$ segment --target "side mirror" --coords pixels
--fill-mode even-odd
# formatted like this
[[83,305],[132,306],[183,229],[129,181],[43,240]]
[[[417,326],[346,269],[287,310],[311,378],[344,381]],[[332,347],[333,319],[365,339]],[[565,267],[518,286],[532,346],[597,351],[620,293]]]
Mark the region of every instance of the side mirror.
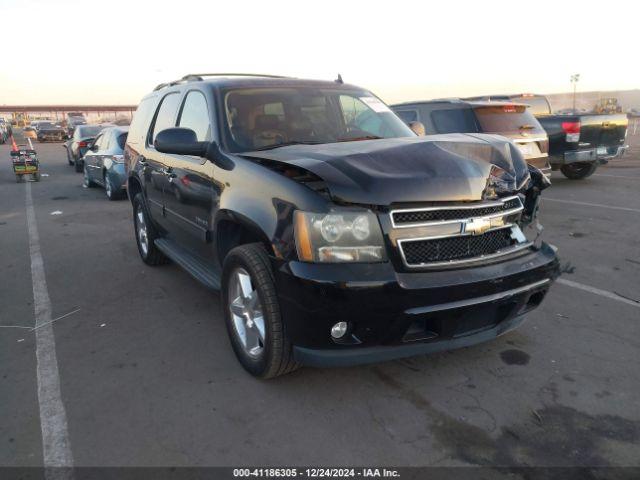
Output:
[[408,124],[408,125],[411,130],[419,136],[424,136],[426,135],[426,131],[424,126],[421,122],[417,121],[413,121]]
[[154,146],[157,151],[164,153],[182,155],[190,155],[204,157],[210,145],[210,142],[199,142],[195,133],[192,129],[175,127],[163,130],[158,133],[154,141]]
[[93,142],[89,148],[89,150],[93,152],[97,152],[98,150],[98,145],[97,145],[94,143]]

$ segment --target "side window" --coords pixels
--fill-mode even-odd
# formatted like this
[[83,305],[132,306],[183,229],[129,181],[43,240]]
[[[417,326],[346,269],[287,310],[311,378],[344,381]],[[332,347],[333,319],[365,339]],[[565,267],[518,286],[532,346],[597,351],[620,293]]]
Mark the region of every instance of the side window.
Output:
[[198,141],[207,141],[211,140],[211,127],[209,114],[206,100],[203,94],[197,91],[190,91],[187,95],[184,101],[178,126],[191,129],[195,131]]
[[394,112],[396,113],[396,115],[404,122],[408,124],[411,122],[417,121],[418,120],[418,116],[417,111],[413,110],[398,110]]
[[97,150],[98,151],[103,150],[103,145],[102,147],[103,142],[104,134],[99,134],[93,143],[92,147],[98,147]]
[[431,118],[437,133],[478,133],[479,130],[474,119],[474,115],[471,109],[449,109],[445,110],[434,110],[431,114]]
[[148,140],[149,144],[152,145],[157,133],[167,128],[175,127],[175,119],[179,104],[180,96],[177,92],[166,95],[163,99],[159,107],[154,123],[149,131]]

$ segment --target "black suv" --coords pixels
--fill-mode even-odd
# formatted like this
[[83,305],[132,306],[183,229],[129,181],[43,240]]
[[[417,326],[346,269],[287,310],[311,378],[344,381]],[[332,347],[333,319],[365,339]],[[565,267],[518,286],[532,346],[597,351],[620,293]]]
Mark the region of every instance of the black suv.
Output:
[[525,313],[539,305],[559,271],[555,249],[540,240],[535,217],[540,191],[549,184],[538,169],[527,165],[517,147],[502,137],[458,134],[418,137],[381,101],[365,89],[341,83],[266,76],[199,74],[159,86],[141,101],[130,128],[124,156],[128,172],[128,193],[133,205],[135,234],[140,255],[148,265],[159,265],[171,259],[212,289],[221,291],[224,315],[233,348],[245,369],[263,379],[286,373],[301,365],[331,366],[373,362],[471,345],[497,336],[519,325]]

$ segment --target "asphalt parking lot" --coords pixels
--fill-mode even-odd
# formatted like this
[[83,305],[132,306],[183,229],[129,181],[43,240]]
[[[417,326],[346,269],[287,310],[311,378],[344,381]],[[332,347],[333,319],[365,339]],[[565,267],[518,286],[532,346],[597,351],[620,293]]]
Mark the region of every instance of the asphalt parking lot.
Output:
[[[43,465],[43,424],[55,428],[61,419],[50,419],[46,395],[38,395],[37,331],[33,330],[41,303],[34,309],[33,258],[36,249],[42,257],[52,321],[60,389],[73,461],[77,466],[358,465],[474,465],[599,466],[640,465],[640,182],[640,134],[628,136],[633,148],[627,157],[602,168],[586,181],[570,181],[555,173],[540,216],[545,239],[559,248],[564,274],[541,305],[520,329],[487,344],[451,352],[368,366],[338,369],[303,369],[268,382],[251,378],[237,362],[228,341],[217,298],[174,264],[151,269],[138,259],[129,201],[109,202],[101,189],[83,189],[81,176],[68,165],[61,144],[36,144],[44,175],[40,183],[16,184],[9,161],[9,146],[0,146],[0,337],[0,466]],[[26,215],[31,197],[39,241],[35,246]]]

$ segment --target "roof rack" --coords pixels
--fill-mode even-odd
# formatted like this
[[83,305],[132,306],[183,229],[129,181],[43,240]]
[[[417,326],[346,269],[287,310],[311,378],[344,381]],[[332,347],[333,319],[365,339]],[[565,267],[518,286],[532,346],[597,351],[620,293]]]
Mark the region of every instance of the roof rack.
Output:
[[233,73],[232,73],[198,73],[194,74],[188,74],[182,77],[181,79],[170,82],[158,84],[153,91],[161,90],[160,89],[184,83],[198,81],[203,81],[205,77],[228,77],[232,76],[251,77],[274,78],[290,78],[290,77],[274,75],[262,74]]

